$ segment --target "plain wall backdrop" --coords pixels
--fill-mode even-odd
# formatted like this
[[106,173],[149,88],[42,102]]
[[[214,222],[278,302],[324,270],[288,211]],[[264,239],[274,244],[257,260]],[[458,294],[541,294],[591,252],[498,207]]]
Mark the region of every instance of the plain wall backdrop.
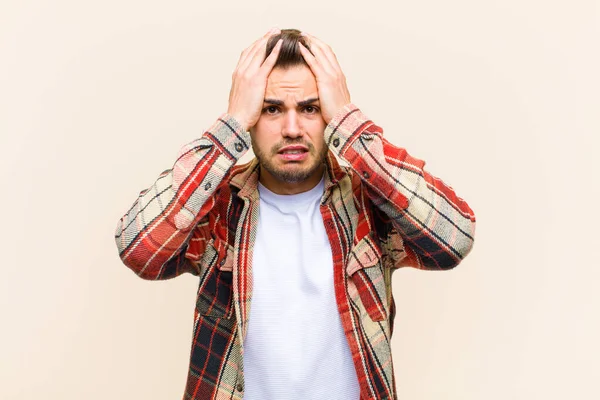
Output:
[[362,2],[336,0],[217,2],[189,1],[10,1],[0,3],[0,140],[1,158],[0,399],[181,399],[189,360],[197,278],[189,274],[169,281],[150,282],[139,279],[119,261],[113,235],[118,220],[163,170],[172,167],[179,148],[199,136],[226,108],[232,74],[241,51],[272,26],[304,29],[332,46],[347,77],[353,102],[381,127],[391,141],[427,163],[426,169],[453,187],[472,207],[478,220],[474,247],[470,255],[453,271],[435,272],[402,269],[394,273],[394,293],[398,309],[392,343],[398,398],[415,400],[598,399],[600,344],[598,229],[600,102],[600,6],[598,1],[487,0]]

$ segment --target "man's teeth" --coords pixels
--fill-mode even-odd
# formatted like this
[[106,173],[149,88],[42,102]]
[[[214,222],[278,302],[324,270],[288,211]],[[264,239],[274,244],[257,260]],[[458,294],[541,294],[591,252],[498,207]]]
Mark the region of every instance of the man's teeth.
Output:
[[284,153],[282,154],[299,154],[303,152],[302,150],[287,150],[282,152]]

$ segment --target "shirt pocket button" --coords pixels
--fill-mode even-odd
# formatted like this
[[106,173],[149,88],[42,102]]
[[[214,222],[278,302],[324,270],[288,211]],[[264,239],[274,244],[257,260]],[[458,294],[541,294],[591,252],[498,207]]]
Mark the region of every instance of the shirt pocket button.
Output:
[[351,251],[347,265],[346,271],[351,280],[365,310],[373,322],[386,320],[387,314],[385,303],[386,297],[386,290],[381,261],[381,251],[378,245],[374,241],[367,237],[360,240]]

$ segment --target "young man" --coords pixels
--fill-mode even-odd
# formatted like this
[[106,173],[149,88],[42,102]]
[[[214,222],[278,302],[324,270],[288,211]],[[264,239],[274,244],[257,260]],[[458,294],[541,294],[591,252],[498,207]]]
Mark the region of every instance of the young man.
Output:
[[[199,277],[190,365],[184,399],[242,399],[246,400],[285,399],[396,399],[390,344],[395,311],[391,283],[392,271],[403,266],[444,271],[457,266],[472,248],[475,226],[474,212],[451,188],[422,169],[425,163],[385,140],[382,130],[351,103],[345,79],[333,51],[316,37],[293,30],[271,30],[242,53],[234,73],[228,109],[200,138],[183,147],[172,169],[163,172],[152,187],[142,192],[116,228],[116,241],[122,261],[145,280],[170,279],[187,271]],[[251,145],[256,156],[249,164],[234,166]],[[346,161],[350,167],[340,167],[335,156]]]

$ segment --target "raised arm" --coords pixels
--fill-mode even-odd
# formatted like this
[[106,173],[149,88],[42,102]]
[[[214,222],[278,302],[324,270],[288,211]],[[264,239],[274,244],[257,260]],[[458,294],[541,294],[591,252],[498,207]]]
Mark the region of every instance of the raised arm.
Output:
[[172,168],[161,173],[153,185],[140,193],[137,199],[127,212],[118,222],[115,233],[115,239],[121,261],[142,278],[152,280],[172,278],[185,272],[197,274],[196,265],[187,256],[188,245],[193,238],[193,252],[196,256],[203,251],[208,236],[208,216],[217,201],[218,188],[238,160],[252,146],[248,130],[259,118],[268,76],[278,56],[280,44],[276,45],[271,54],[265,59],[267,38],[280,31],[271,30],[242,52],[233,76],[228,112],[220,117],[202,136],[182,148]]
[[385,235],[386,245],[405,252],[404,256],[399,258],[394,267],[406,265],[422,269],[450,269],[457,265],[470,251],[473,245],[476,219],[473,212],[466,202],[455,194],[452,188],[424,170],[425,162],[409,155],[405,149],[395,146],[383,138],[383,130],[367,118],[351,101],[345,78],[335,55],[330,47],[313,36],[305,34],[310,40],[311,52],[300,44],[302,54],[316,77],[324,118],[328,125],[324,132],[326,142],[334,153],[349,163],[351,167],[360,177],[370,200],[381,213],[377,213],[379,222],[387,224]]
[[[330,121],[325,133],[327,142],[335,153],[349,163],[351,167],[361,178],[367,194],[372,203],[387,217],[381,219],[392,225],[387,230],[386,235],[390,241],[394,242],[393,238],[396,233],[400,235],[406,256],[394,267],[407,266],[423,269],[449,269],[455,267],[470,251],[473,245],[475,229],[475,215],[467,203],[461,198],[457,196],[454,189],[424,169],[425,162],[412,156],[404,149],[393,145],[383,137],[383,130],[372,122],[354,104],[348,104]],[[396,246],[402,246],[402,243],[396,240]]]
[[115,238],[121,261],[144,279],[168,279],[185,272],[197,273],[191,263],[180,252],[194,233],[199,241],[204,241],[204,233],[201,229],[193,230],[215,205],[215,193],[220,183],[237,160],[250,147],[249,134],[242,129],[234,118],[225,114],[208,130],[200,137],[182,148],[177,159],[172,168],[163,172],[151,187],[142,191],[133,205],[119,221],[115,233]]

